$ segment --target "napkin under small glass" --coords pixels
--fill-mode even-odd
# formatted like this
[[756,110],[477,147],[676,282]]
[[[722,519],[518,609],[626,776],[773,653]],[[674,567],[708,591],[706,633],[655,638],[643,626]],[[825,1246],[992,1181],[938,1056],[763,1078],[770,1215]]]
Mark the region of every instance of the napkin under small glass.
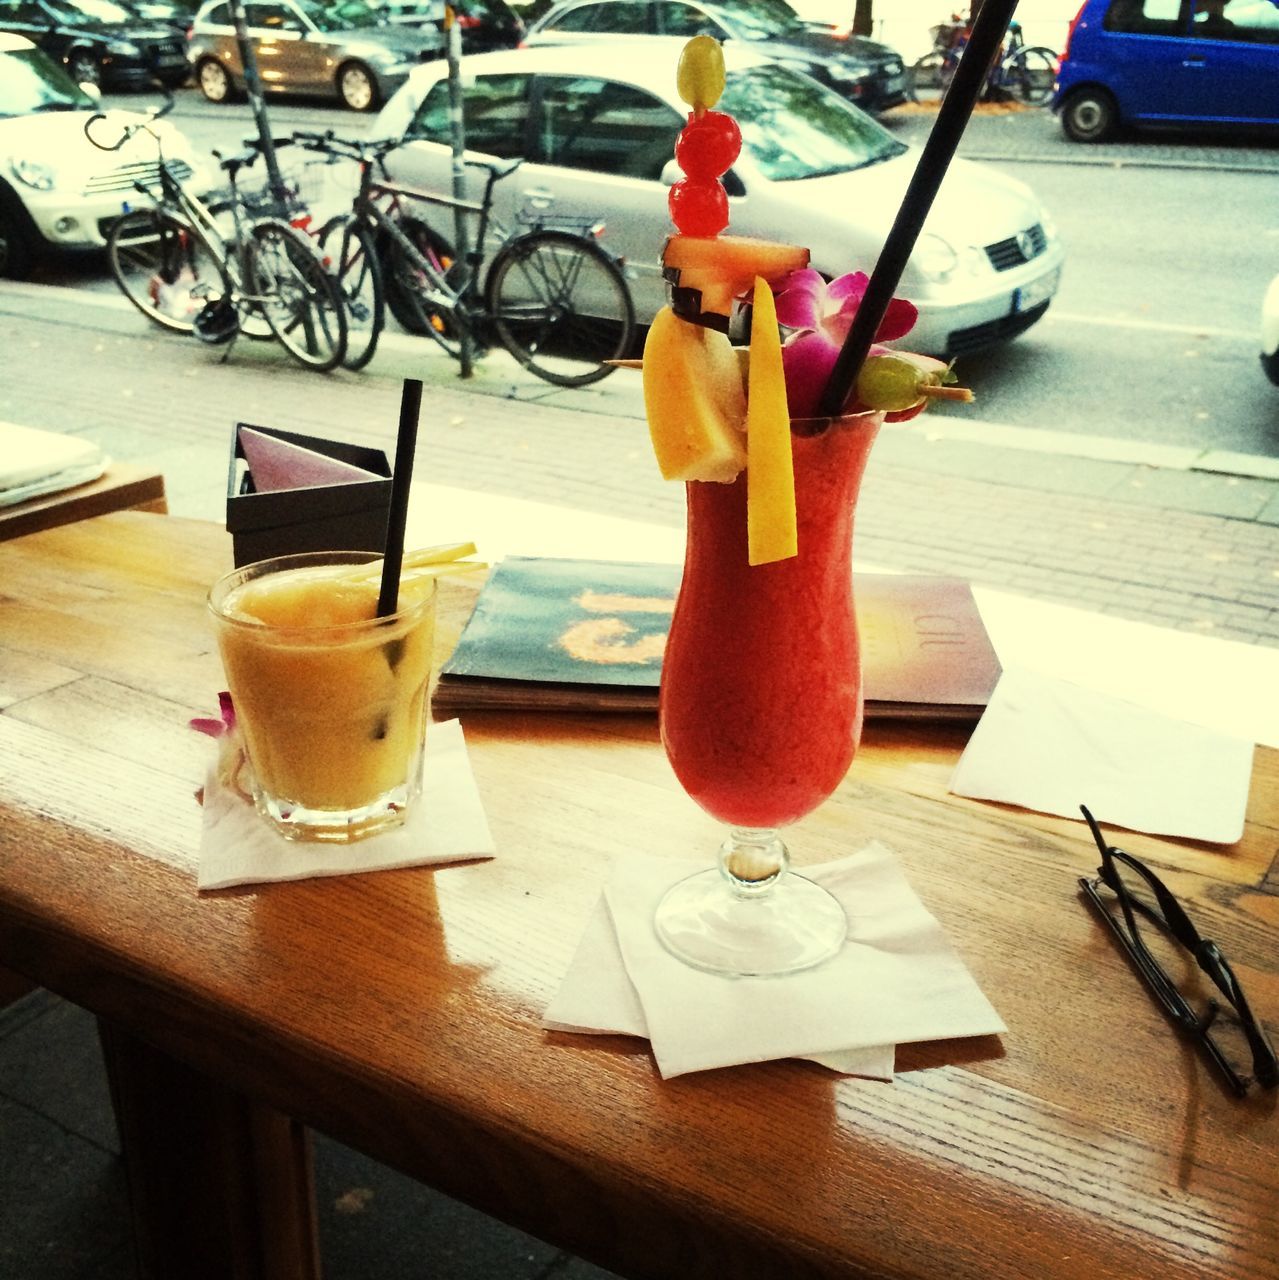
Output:
[[849,857],[802,871],[839,898],[849,916],[849,939],[840,954],[817,968],[779,978],[724,977],[688,967],[665,950],[652,928],[653,911],[670,884],[704,867],[639,856],[623,860],[615,868],[560,989],[545,1012],[543,1026],[552,1030],[646,1035],[663,1078],[711,1068],[792,1057],[807,1058],[844,1073],[892,1079],[895,1044],[1000,1033],[1006,1028],[929,912],[911,889],[890,849],[876,840]]
[[422,792],[404,824],[348,845],[285,840],[245,799],[218,781],[216,766],[210,767],[204,793],[203,824],[197,880],[199,890],[219,889],[241,884],[295,880],[493,857],[496,850],[471,768],[460,721],[452,720],[431,725],[426,736]]

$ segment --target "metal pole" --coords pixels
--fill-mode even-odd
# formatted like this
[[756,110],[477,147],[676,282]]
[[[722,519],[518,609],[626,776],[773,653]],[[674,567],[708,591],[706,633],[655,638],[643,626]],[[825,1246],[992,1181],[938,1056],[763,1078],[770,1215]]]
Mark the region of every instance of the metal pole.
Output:
[[[446,53],[448,72],[449,117],[452,158],[452,194],[460,202],[466,198],[466,182],[464,161],[465,137],[461,75],[461,47],[460,28],[453,5],[445,2]],[[458,206],[454,211],[455,272],[458,290],[464,302],[468,299],[473,272],[468,249],[468,237],[464,211]],[[464,322],[460,329],[460,376],[465,379],[472,377],[474,352],[469,327]]]
[[269,188],[276,203],[278,213],[287,217],[288,207],[285,185],[280,171],[271,133],[255,51],[248,35],[243,0],[229,0],[236,38],[244,72],[247,92],[254,118],[259,141],[267,169]]

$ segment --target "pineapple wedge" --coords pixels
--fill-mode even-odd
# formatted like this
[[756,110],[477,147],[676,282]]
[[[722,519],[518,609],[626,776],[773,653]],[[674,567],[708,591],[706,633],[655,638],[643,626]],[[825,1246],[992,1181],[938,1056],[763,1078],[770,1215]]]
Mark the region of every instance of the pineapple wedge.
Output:
[[724,334],[680,320],[669,308],[661,309],[651,325],[644,350],[642,374],[646,414],[659,469],[666,480],[732,482],[747,462],[742,430],[746,409],[737,356]]

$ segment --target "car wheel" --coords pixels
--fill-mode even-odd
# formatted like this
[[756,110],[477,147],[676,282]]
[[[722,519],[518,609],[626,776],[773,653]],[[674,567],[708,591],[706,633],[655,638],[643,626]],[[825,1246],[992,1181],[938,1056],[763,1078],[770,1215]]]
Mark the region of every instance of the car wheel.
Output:
[[102,77],[101,68],[98,58],[89,50],[73,50],[67,55],[66,62],[68,73],[73,81],[77,84],[87,83],[100,86]]
[[1062,122],[1064,133],[1073,141],[1083,143],[1095,143],[1104,140],[1115,132],[1118,122],[1118,110],[1113,97],[1105,90],[1094,88],[1081,90],[1070,96],[1062,109]]
[[380,97],[377,84],[370,70],[362,64],[353,62],[344,65],[339,69],[337,80],[338,95],[346,107],[356,112],[368,112],[373,110],[379,105]]
[[29,271],[33,254],[33,238],[25,213],[16,199],[0,188],[0,278],[24,278]]
[[196,80],[205,99],[214,103],[223,103],[231,101],[234,96],[233,86],[229,74],[223,65],[215,59],[207,58],[199,63],[196,70]]

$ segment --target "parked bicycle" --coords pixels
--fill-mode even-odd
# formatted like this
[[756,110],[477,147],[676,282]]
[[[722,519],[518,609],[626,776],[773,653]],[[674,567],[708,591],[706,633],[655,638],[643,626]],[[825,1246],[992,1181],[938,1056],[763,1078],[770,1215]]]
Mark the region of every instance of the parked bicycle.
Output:
[[[223,205],[204,200],[193,190],[185,170],[167,161],[155,122],[174,108],[171,95],[166,103],[126,129],[111,143],[94,136],[110,118],[98,112],[85,123],[85,135],[99,149],[117,151],[139,130],[156,140],[158,188],[139,179],[134,186],[148,201],[147,207],[125,211],[113,224],[107,236],[108,261],[119,288],[135,307],[162,329],[195,334],[209,342],[230,345],[242,330],[252,336],[272,336],[305,367],[327,372],[342,362],[347,340],[346,310],[336,280],[328,273],[307,236],[280,218],[252,213],[238,190],[238,177],[261,157],[257,146],[225,158],[215,152],[230,192]],[[229,235],[218,215],[225,212],[231,216]],[[267,332],[254,331],[254,320],[264,322]]]
[[[482,198],[477,202],[400,185],[391,180],[384,160],[400,140],[353,141],[325,133],[294,133],[296,145],[359,164],[359,186],[350,211],[330,221],[320,233],[325,252],[336,265],[345,295],[373,298],[380,287],[386,305],[407,330],[431,337],[457,359],[466,339],[477,353],[496,342],[532,373],[558,386],[583,386],[607,376],[630,349],[635,331],[634,305],[618,259],[596,243],[604,228],[588,220],[555,219],[553,225],[536,208],[522,211],[517,229],[502,227],[493,210],[494,188],[517,169],[521,162],[466,161],[486,174]],[[427,223],[421,205],[466,213],[472,224],[465,271],[461,271],[450,242]]]
[[[983,97],[995,101],[1010,99],[1030,106],[1044,106],[1051,100],[1058,64],[1057,54],[1045,46],[1027,46],[1019,23],[1014,21],[1009,24],[1008,38],[988,72]],[[934,48],[914,64],[908,78],[910,95],[916,103],[933,103],[940,101],[948,90],[969,37],[969,27],[955,14],[950,21],[933,28]]]

